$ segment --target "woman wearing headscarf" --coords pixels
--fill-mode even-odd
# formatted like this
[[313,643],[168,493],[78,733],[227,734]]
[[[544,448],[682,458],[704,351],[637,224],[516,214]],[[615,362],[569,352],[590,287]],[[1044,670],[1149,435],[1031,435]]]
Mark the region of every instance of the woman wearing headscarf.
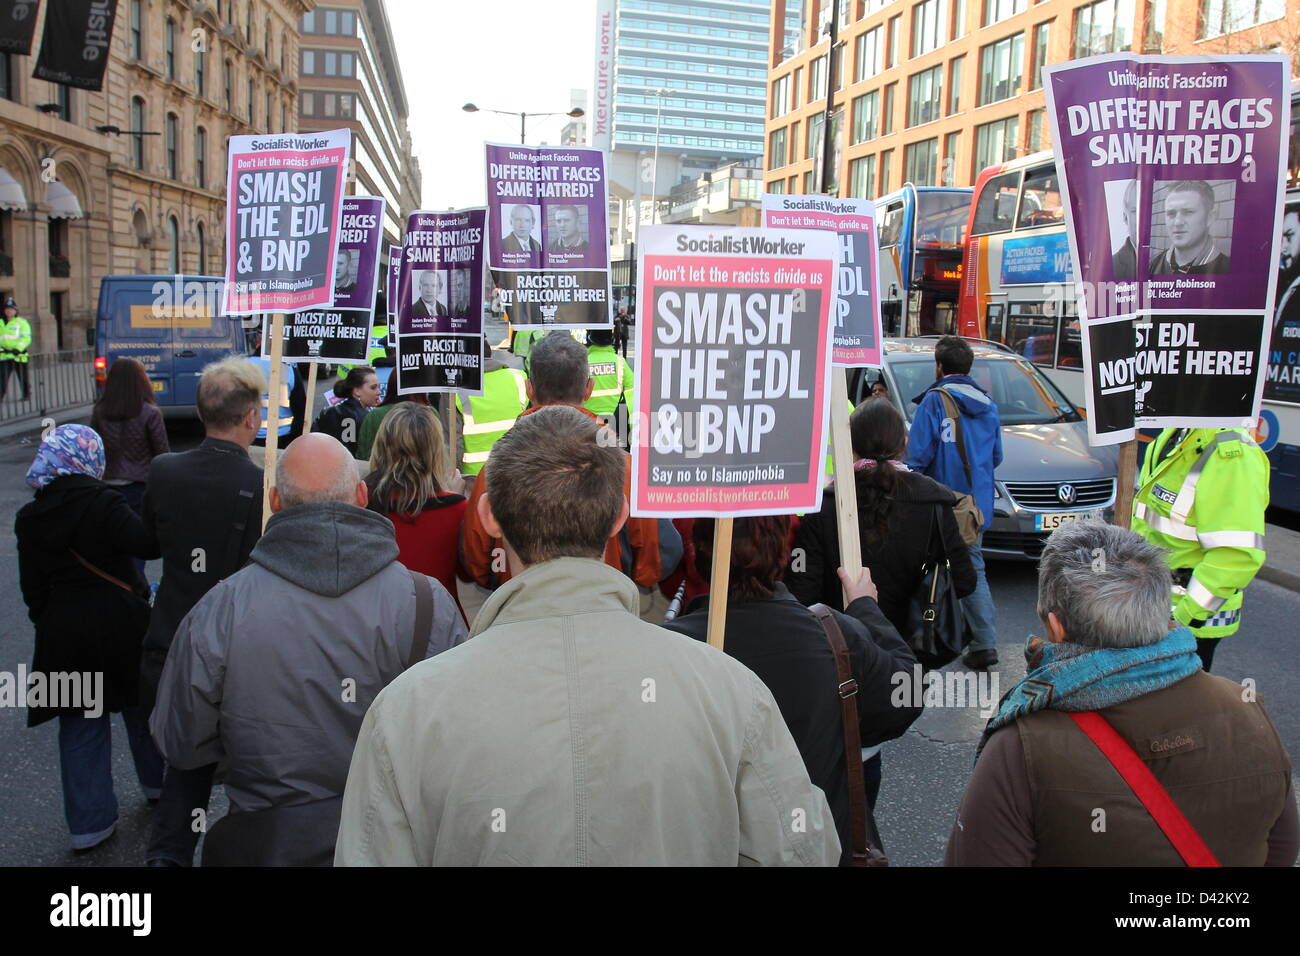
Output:
[[148,589],[132,558],[158,558],[158,547],[119,491],[102,482],[106,457],[101,437],[90,427],[66,424],[54,430],[40,446],[25,479],[35,490],[35,498],[18,512],[15,523],[21,592],[35,627],[35,649],[27,697],[29,727],[57,717],[64,808],[73,850],[84,851],[100,844],[114,833],[118,812],[111,771],[111,712],[122,713],[139,780],[148,800],[156,799],[161,789],[163,764],[148,735],[147,716],[136,707],[142,639],[149,620]]

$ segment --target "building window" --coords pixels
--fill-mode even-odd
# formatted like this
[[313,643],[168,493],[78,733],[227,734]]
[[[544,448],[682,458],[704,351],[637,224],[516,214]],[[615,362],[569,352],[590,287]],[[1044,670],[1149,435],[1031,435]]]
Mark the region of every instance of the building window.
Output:
[[980,48],[980,87],[979,106],[1006,99],[1019,94],[1023,78],[1023,60],[1024,36],[1022,32]]
[[941,90],[943,65],[937,66],[914,74],[909,78],[908,99],[907,126],[911,127],[934,121],[940,118],[942,101]]
[[893,150],[887,150],[881,153],[880,162],[880,169],[879,190],[881,194],[889,193],[890,188],[890,183],[892,176],[892,156]]
[[956,173],[958,157],[959,141],[960,136],[959,132],[952,132],[945,135],[944,144],[943,175],[941,185],[946,186],[956,186]]
[[252,0],[248,0],[246,7],[245,20],[245,38],[246,44],[251,46],[252,42],[253,24],[253,4]]
[[1236,32],[1255,25],[1282,18],[1285,14],[1285,0],[1200,0],[1198,38],[1205,39]]
[[856,43],[856,66],[854,75],[855,83],[875,76],[880,72],[882,61],[881,38],[881,28],[877,26],[858,36]]
[[872,155],[852,160],[849,165],[849,195],[858,198],[875,199],[875,169],[876,157]]
[[137,170],[145,170],[145,138],[142,134],[144,130],[144,121],[145,104],[143,99],[137,96],[132,99],[131,106],[132,153],[133,164]]
[[1146,4],[1147,14],[1143,48],[1143,52],[1149,54],[1160,54],[1163,49],[1163,40],[1166,15],[1166,0],[1145,0]]
[[854,98],[852,105],[853,109],[852,130],[853,142],[858,143],[870,141],[875,138],[877,125],[879,117],[879,91],[872,91]]
[[207,54],[206,50],[201,49],[195,52],[195,84],[198,97],[206,97],[206,70]]
[[799,67],[794,70],[793,77],[793,81],[791,85],[791,100],[790,109],[797,109],[801,104],[801,97],[803,68]]
[[6,52],[0,52],[0,98],[8,100],[15,100],[17,92],[16,87],[13,81],[12,56]]
[[883,88],[883,106],[881,135],[890,135],[894,130],[894,102],[897,83],[892,83]]
[[229,59],[224,62],[224,96],[225,108],[227,112],[233,112],[233,66]]
[[1034,90],[1043,88],[1042,71],[1047,61],[1048,50],[1049,30],[1052,20],[1034,26],[1033,35],[1034,40],[1031,55],[1029,89]]
[[254,126],[254,113],[255,91],[253,78],[250,76],[248,80],[247,89],[247,121],[250,126]]
[[178,179],[178,121],[175,113],[168,113],[165,123],[166,158],[168,177],[174,180]]
[[180,257],[180,236],[179,223],[175,216],[168,216],[168,229],[170,244],[168,256],[168,271],[175,276],[181,272]]
[[195,140],[195,161],[196,183],[199,188],[207,189],[206,172],[206,162],[207,136],[205,128],[201,126],[196,129]]
[[767,191],[772,194],[785,194],[785,179],[780,179],[767,185]]
[[892,17],[887,24],[888,33],[887,68],[891,68],[896,65],[899,59],[900,27],[901,15]]
[[165,28],[164,32],[167,76],[168,80],[176,80],[176,74],[175,22],[168,17],[165,22]]
[[826,56],[822,55],[812,61],[809,76],[809,86],[807,100],[810,103],[825,96],[826,90]]
[[1098,54],[1127,51],[1132,45],[1135,14],[1135,0],[1098,0],[1093,3],[1078,8],[1075,13],[1073,45],[1073,56],[1077,58]]
[[776,169],[788,164],[787,154],[787,140],[788,128],[782,127],[771,132],[769,138],[769,156],[768,169]]
[[808,118],[806,125],[806,141],[804,158],[813,159],[818,155],[817,151],[823,142],[823,132],[825,125],[825,113],[816,113]]
[[938,138],[933,138],[905,146],[904,159],[904,180],[918,186],[929,186],[935,184],[938,171]]
[[789,97],[790,75],[786,74],[773,82],[771,89],[771,105],[770,118],[775,118],[789,112]]
[[59,108],[55,114],[60,118],[67,122],[72,122],[72,111],[71,88],[63,84],[55,84],[55,101]]
[[282,103],[280,109],[280,128],[281,132],[288,132],[287,119],[287,109],[286,105]]
[[955,39],[965,35],[966,31],[966,21],[967,9],[966,0],[953,0],[952,9],[952,27],[951,36]]
[[975,173],[981,171],[989,166],[1012,159],[1016,155],[1019,130],[1019,116],[1013,116],[976,127],[975,150]]
[[201,222],[196,225],[197,251],[197,256],[196,271],[198,275],[207,275],[207,259],[206,236],[203,224]]
[[964,55],[955,57],[951,62],[948,90],[948,104],[947,111],[949,115],[954,115],[960,112],[961,106],[960,96],[963,76]]
[[946,41],[944,0],[923,0],[912,8],[911,41],[911,56],[916,57],[939,48]]
[[1027,116],[1027,126],[1026,153],[1032,153],[1051,147],[1046,137],[1045,110],[1040,108],[1029,112]]
[[987,26],[1001,21],[1027,10],[1030,4],[1030,0],[983,0],[984,4],[982,25]]
[[272,95],[269,91],[265,94],[264,111],[264,122],[269,132],[272,120]]
[[143,60],[143,55],[142,0],[131,0],[129,21],[131,57],[137,60]]

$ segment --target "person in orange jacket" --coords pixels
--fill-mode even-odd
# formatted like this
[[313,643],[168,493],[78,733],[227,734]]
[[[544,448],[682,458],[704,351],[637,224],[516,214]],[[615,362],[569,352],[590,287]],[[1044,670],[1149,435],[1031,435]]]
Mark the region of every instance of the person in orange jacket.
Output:
[[[622,531],[608,541],[604,562],[628,575],[641,589],[643,612],[649,613],[659,582],[673,573],[681,560],[683,547],[680,535],[669,519],[629,518]],[[521,414],[521,418],[547,405],[571,405],[593,418],[597,417],[582,407],[593,389],[586,348],[565,332],[555,332],[536,342],[530,357],[527,391],[531,406]],[[478,501],[486,492],[486,476],[491,464],[491,457],[476,478],[466,509],[461,538],[461,560],[463,576],[488,589],[494,589],[511,578],[501,541],[488,534],[478,514]],[[624,493],[630,496],[632,461],[628,454]]]

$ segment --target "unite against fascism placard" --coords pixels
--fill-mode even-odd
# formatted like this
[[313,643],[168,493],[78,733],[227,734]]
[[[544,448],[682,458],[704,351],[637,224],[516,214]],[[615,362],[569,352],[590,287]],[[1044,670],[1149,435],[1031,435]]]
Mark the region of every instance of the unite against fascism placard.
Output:
[[[334,279],[335,309],[302,311],[287,316],[284,323],[283,356],[285,360],[327,363],[358,364],[366,361],[369,354],[378,278],[384,204],[383,198],[348,196],[343,198],[341,225]],[[264,337],[264,357],[268,357],[269,322]]]
[[1128,440],[1142,427],[1237,427],[1254,424],[1265,383],[1264,354],[1277,279],[1276,242],[1282,214],[1289,104],[1289,68],[1285,56],[1172,57],[1117,55],[1090,58],[1044,69],[1060,181],[1035,184],[1041,216],[1063,206],[1072,255],[1078,266],[1074,291],[1082,331],[1090,439],[1101,445]]
[[237,136],[230,137],[227,190],[226,266],[223,308],[226,313],[242,315],[333,307],[341,207],[350,149],[350,129],[316,133]]
[[847,367],[881,364],[882,320],[878,288],[877,245],[874,202],[859,198],[840,199],[825,196],[765,194],[762,198],[764,225],[771,228],[815,228],[836,232],[840,245],[840,260],[837,272],[837,305],[833,325],[832,365]]
[[486,144],[488,265],[502,293],[502,303],[514,328],[538,326],[560,329],[610,327],[613,319],[610,294],[605,153],[596,149],[577,147],[538,147]]
[[396,296],[397,334],[396,382],[399,394],[457,391],[472,394],[482,394],[484,238],[487,209],[480,207],[446,212],[418,211],[408,217]]
[[813,512],[820,509],[822,460],[827,420],[832,315],[835,309],[839,240],[833,232],[816,230],[788,230],[664,225],[641,228],[638,268],[642,319],[637,323],[636,399],[632,515],[727,516]]

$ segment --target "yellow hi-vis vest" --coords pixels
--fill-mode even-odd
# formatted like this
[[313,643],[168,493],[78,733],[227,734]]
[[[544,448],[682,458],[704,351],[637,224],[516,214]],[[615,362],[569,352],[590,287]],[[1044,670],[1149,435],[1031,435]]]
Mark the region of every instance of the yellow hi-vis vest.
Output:
[[1265,511],[1269,501],[1270,461],[1244,429],[1190,429],[1182,442],[1160,461],[1161,454],[1178,430],[1167,427],[1147,448],[1134,505],[1132,527],[1147,540],[1166,550],[1166,563],[1175,572],[1190,572],[1190,577],[1174,586],[1172,617],[1201,639],[1229,636],[1239,629],[1243,592],[1264,562]]
[[20,315],[15,315],[13,319],[7,321],[0,315],[0,359],[23,363],[29,362],[29,350],[32,337],[30,323]]
[[606,418],[613,415],[621,399],[625,399],[629,414],[634,410],[633,393],[633,374],[625,359],[618,355],[613,346],[593,346],[588,346],[588,354],[590,374],[594,382],[592,393],[584,407],[594,414]]
[[463,417],[462,431],[464,446],[464,456],[461,471],[466,476],[477,475],[487,461],[492,445],[512,427],[515,421],[528,404],[525,375],[519,370],[507,366],[484,374],[484,395],[468,397],[469,408],[464,408],[460,394],[456,396],[456,407]]

